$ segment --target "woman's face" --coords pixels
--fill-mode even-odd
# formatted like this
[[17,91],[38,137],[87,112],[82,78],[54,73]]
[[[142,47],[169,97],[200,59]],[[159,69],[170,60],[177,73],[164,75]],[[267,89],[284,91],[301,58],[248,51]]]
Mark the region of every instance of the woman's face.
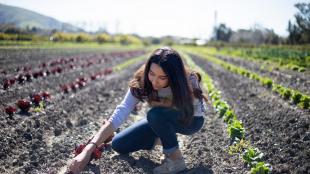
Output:
[[158,90],[162,88],[164,88],[168,86],[168,77],[164,72],[160,66],[154,63],[152,63],[150,67],[150,70],[148,74],[148,78],[152,84],[154,90]]

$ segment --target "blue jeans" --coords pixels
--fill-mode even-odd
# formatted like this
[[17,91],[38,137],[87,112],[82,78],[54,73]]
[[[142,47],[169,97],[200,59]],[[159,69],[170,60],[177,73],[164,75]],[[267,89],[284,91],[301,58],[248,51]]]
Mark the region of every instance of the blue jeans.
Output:
[[179,148],[176,132],[185,135],[190,135],[200,130],[203,125],[204,121],[204,117],[194,117],[190,125],[186,126],[182,125],[179,121],[181,114],[176,110],[171,108],[161,107],[154,107],[148,111],[146,119],[142,119],[119,133],[113,138],[112,143],[112,148],[116,151],[121,154],[125,154],[136,151],[141,150],[150,150],[154,147],[155,139],[159,137],[162,143],[163,147],[163,153],[168,154],[172,153]]

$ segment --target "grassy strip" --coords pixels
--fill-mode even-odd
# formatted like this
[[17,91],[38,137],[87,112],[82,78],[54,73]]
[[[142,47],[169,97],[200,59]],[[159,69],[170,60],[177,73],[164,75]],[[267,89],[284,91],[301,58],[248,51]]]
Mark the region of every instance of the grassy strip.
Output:
[[224,121],[227,125],[227,131],[230,137],[232,144],[229,148],[229,154],[240,154],[245,163],[251,167],[251,173],[256,174],[264,174],[270,172],[269,164],[262,161],[263,154],[256,148],[252,147],[249,142],[245,140],[245,130],[241,121],[237,119],[237,117],[233,110],[221,97],[221,92],[215,87],[212,79],[209,75],[205,73],[205,71],[195,64],[189,56],[183,54],[183,57],[188,65],[192,68],[199,72],[202,76],[202,84],[204,88],[208,90],[208,94],[211,99],[212,104],[221,119],[222,117]]
[[112,68],[113,72],[119,71],[129,66],[130,65],[131,65],[140,61],[144,60],[148,57],[147,55],[149,54],[144,54],[144,55],[133,58],[124,62],[113,67]]
[[[303,109],[309,109],[310,107],[310,96],[302,93],[302,92],[288,88],[285,87],[281,85],[274,83],[272,79],[268,77],[263,77],[256,73],[249,70],[229,63],[219,59],[213,56],[211,56],[207,53],[202,50],[198,51],[195,51],[195,55],[196,54],[205,59],[206,59],[211,62],[215,63],[232,72],[246,77],[259,82],[262,85],[278,94],[285,100],[289,100],[300,108]],[[192,52],[194,51],[189,51]]]

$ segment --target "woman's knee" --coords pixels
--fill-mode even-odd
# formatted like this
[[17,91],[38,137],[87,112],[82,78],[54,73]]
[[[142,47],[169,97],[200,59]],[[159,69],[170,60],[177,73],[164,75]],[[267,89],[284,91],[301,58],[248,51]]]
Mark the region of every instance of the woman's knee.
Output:
[[116,136],[112,139],[111,145],[112,149],[120,154],[125,154],[130,153],[126,151],[126,147],[124,147],[124,144],[126,143],[122,142],[122,139]]
[[165,108],[159,107],[154,107],[150,109],[147,114],[147,119],[148,123],[158,123],[164,120],[162,119],[164,118],[162,113],[161,111]]

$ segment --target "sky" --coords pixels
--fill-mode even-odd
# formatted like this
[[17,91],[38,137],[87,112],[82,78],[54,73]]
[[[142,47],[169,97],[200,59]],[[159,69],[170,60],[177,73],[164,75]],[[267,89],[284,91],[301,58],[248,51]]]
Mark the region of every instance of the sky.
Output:
[[79,0],[0,0],[0,3],[20,7],[37,12],[41,14],[55,18],[60,21],[70,23],[84,28],[89,31],[95,31],[99,28],[103,28],[110,33],[121,33],[138,34],[142,36],[156,36],[156,37],[168,35],[188,37],[193,38],[210,38],[214,25],[224,23],[233,30],[242,29],[249,29],[255,26],[260,26],[271,29],[280,36],[288,36],[287,27],[289,20],[294,21],[294,15],[299,11],[293,5],[299,2],[309,2],[309,0],[208,0],[109,0],[89,0],[85,1]]

